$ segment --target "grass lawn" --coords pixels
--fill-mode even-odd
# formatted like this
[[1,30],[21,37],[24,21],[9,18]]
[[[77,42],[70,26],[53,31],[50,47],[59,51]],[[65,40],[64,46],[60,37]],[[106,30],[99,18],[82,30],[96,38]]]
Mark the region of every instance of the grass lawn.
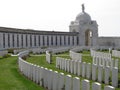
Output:
[[27,78],[20,74],[20,72],[18,70],[17,57],[10,57],[6,58],[0,58],[0,90],[44,90],[44,89],[31,81],[27,79]]

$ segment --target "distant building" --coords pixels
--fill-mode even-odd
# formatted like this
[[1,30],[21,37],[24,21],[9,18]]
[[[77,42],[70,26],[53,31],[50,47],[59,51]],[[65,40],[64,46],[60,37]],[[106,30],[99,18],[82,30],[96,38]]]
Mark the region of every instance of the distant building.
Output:
[[110,48],[108,47],[116,48],[120,48],[120,37],[99,37],[98,34],[98,25],[96,21],[91,19],[90,15],[85,12],[85,8],[83,4],[82,7],[82,11],[81,13],[77,15],[76,19],[70,23],[69,30],[69,32],[65,32],[47,31],[39,31],[35,30],[21,29],[12,28],[0,27],[0,49],[18,48],[27,48],[42,47],[47,46],[45,47],[54,46],[81,46],[98,47],[105,47]]

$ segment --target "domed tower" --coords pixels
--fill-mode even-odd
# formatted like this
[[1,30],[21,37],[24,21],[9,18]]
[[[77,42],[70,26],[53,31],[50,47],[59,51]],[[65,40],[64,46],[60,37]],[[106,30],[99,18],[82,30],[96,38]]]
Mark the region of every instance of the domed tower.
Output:
[[85,12],[85,8],[83,3],[82,5],[82,12],[76,16],[76,17],[75,21],[72,21],[69,27],[69,31],[72,32],[79,32],[79,37],[78,35],[79,39],[79,45],[82,46],[97,46],[98,31],[98,26],[96,21],[95,20],[91,20],[91,18],[89,14]]

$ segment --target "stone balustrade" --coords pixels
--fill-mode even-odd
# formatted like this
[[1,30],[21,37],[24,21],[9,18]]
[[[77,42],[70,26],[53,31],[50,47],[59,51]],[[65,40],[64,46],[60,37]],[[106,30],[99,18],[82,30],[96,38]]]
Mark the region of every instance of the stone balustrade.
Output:
[[2,50],[4,51],[0,51],[0,56],[4,56],[4,55],[8,54],[8,51],[6,50]]

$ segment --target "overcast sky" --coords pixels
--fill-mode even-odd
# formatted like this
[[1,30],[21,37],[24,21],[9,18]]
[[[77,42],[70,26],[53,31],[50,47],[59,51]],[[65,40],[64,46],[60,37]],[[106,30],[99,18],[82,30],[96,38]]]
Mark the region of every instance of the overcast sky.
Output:
[[76,16],[81,12],[81,4],[84,3],[85,5],[85,11],[91,16],[92,20],[96,20],[99,26],[98,28],[99,30],[99,36],[120,36],[120,0],[0,0],[0,26],[5,27],[19,28],[28,29],[42,30],[51,31],[64,31],[68,32],[69,30],[69,26],[70,22],[75,20]]

